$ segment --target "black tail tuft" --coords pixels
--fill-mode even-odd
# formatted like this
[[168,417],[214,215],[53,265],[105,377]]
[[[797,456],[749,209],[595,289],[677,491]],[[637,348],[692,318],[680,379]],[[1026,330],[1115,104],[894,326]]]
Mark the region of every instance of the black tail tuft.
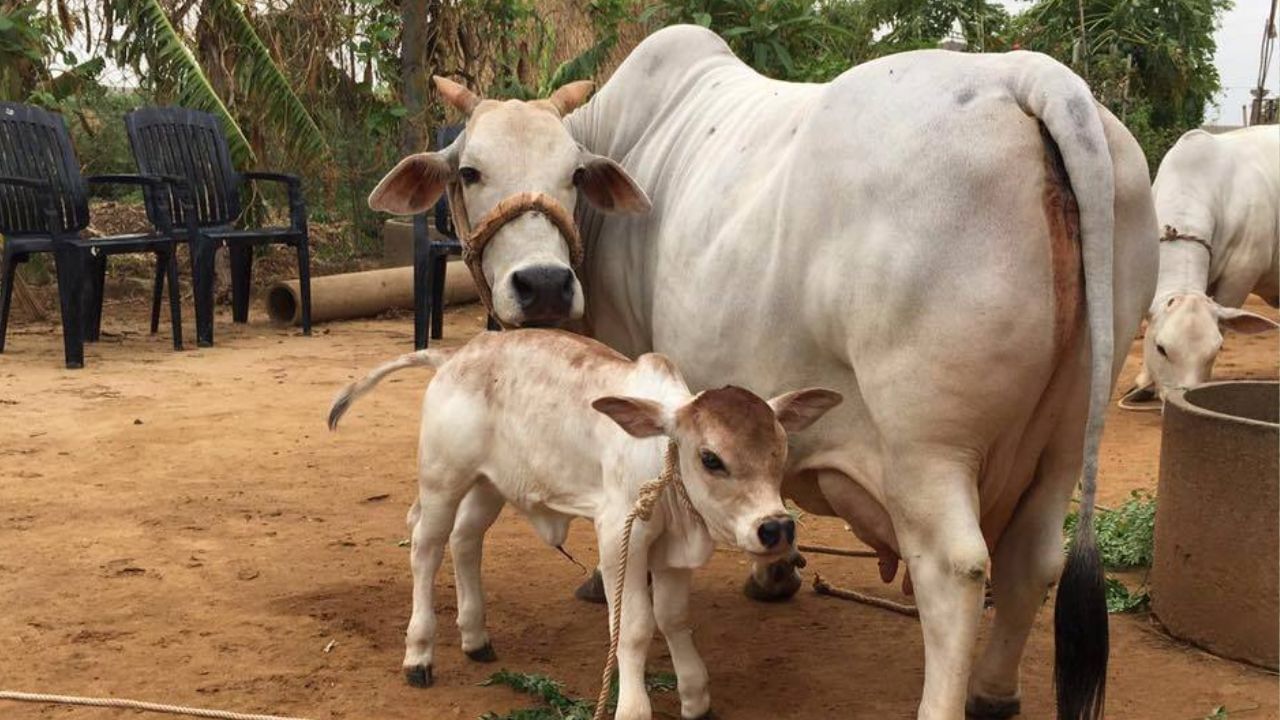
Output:
[[1105,576],[1091,521],[1082,518],[1071,547],[1059,586],[1055,609],[1055,685],[1059,720],[1097,720],[1103,716],[1109,648],[1109,634],[1105,590]]

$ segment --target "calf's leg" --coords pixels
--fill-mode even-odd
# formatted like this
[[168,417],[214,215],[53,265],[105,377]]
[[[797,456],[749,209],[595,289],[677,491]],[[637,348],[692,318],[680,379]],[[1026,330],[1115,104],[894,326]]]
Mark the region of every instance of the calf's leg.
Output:
[[678,682],[678,690],[681,701],[681,716],[686,720],[710,718],[710,704],[709,681],[707,670],[693,642],[692,631],[688,616],[688,603],[693,571],[687,569],[651,570],[653,585],[653,603],[656,622],[667,642]]
[[446,483],[428,482],[424,479],[420,486],[418,502],[410,513],[411,539],[411,565],[413,576],[413,610],[406,634],[406,651],[402,667],[408,684],[419,687],[429,687],[432,682],[432,666],[436,620],[433,605],[435,576],[441,563],[445,544],[453,527],[457,508],[467,488],[453,489]]
[[[648,583],[648,543],[643,537],[642,523],[637,521],[631,540],[622,600],[622,610],[617,653],[618,684],[619,690],[615,720],[649,720],[652,716],[651,706],[644,683],[645,662],[655,623]],[[609,611],[610,633],[614,631],[613,613],[615,588],[620,569],[619,563],[624,517],[620,514],[597,517],[596,526],[601,556],[602,571]]]
[[481,568],[484,535],[499,515],[504,505],[504,499],[488,481],[475,484],[462,500],[450,537],[450,549],[453,561],[458,604],[457,624],[460,630],[462,649],[470,659],[482,662],[491,662],[497,659],[485,626],[485,615]]

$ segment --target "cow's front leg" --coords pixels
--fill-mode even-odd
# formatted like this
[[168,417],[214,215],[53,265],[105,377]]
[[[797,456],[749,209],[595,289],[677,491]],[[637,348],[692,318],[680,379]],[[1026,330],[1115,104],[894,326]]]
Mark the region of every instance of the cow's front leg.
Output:
[[688,603],[692,579],[692,571],[687,569],[652,570],[654,614],[658,626],[667,641],[678,683],[682,718],[689,720],[705,718],[710,716],[710,698],[708,672],[693,642],[692,631],[688,616]]
[[909,569],[921,621],[925,650],[925,678],[918,720],[962,720],[965,715],[965,702],[971,659],[983,603],[988,552],[978,524],[978,496],[973,472],[962,463],[954,464],[928,460],[895,463],[895,472],[886,499],[903,555]]
[[753,560],[751,573],[744,584],[743,591],[748,598],[763,602],[774,602],[788,600],[796,594],[803,583],[798,569],[805,567],[806,561],[800,553],[793,550],[788,557],[768,563]]
[[488,481],[475,485],[464,498],[459,509],[450,538],[450,549],[453,560],[458,606],[457,622],[460,632],[462,649],[470,659],[481,662],[491,662],[497,659],[485,626],[485,613],[481,569],[484,535],[499,515],[504,505],[504,499]]
[[[637,520],[631,541],[622,597],[621,625],[618,631],[617,664],[619,692],[615,720],[650,720],[651,706],[644,681],[647,651],[652,638],[655,623],[648,582],[648,542],[644,537],[643,524]],[[621,538],[624,517],[603,516],[596,522],[601,556],[601,565],[609,612],[610,632],[614,633],[614,609],[616,584],[619,573]]]

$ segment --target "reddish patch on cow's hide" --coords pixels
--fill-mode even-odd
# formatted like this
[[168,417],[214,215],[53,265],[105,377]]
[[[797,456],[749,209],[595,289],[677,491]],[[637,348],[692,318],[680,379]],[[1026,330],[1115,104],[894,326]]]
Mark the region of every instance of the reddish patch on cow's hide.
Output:
[[1060,353],[1065,350],[1081,323],[1083,306],[1082,291],[1083,283],[1078,204],[1058,148],[1042,123],[1041,132],[1045,145],[1045,177],[1042,203],[1049,231],[1051,268],[1054,302],[1054,326],[1053,335],[1055,352]]

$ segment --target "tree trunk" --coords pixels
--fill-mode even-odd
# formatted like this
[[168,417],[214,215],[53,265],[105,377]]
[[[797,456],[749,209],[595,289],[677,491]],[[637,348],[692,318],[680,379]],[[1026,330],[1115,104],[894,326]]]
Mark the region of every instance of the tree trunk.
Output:
[[428,134],[426,125],[429,91],[427,71],[433,43],[429,24],[431,20],[432,0],[401,0],[402,33],[401,55],[402,103],[408,112],[401,121],[401,150],[404,155],[422,151],[428,147]]

